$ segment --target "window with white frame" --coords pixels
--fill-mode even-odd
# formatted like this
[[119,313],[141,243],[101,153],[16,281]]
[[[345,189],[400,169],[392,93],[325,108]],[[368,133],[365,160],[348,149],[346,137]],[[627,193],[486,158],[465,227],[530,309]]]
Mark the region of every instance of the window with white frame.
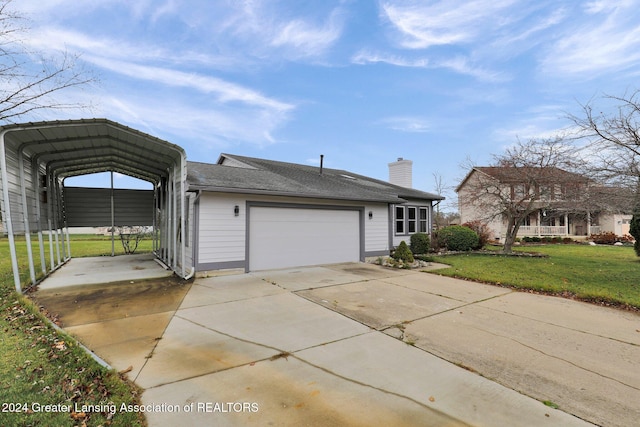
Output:
[[407,216],[407,229],[408,233],[415,233],[417,229],[417,208],[415,207],[408,207],[407,210],[408,215]]
[[407,235],[417,233],[415,232],[425,233],[429,233],[429,207],[413,206],[395,206],[394,210],[395,214],[394,220],[395,222],[395,226],[394,230],[396,235]]
[[419,207],[419,216],[418,231],[422,233],[427,233],[428,231],[428,209],[426,208],[421,207],[420,209]]
[[404,234],[405,232],[405,208],[402,206],[396,206],[395,211],[395,230],[396,234]]

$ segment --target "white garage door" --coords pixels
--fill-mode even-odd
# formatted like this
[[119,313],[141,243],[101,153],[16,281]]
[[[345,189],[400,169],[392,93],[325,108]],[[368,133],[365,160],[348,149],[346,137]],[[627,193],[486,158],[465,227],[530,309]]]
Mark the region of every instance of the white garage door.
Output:
[[249,267],[250,271],[345,262],[358,262],[360,258],[360,240],[359,211],[351,210],[263,207],[250,207],[249,234]]

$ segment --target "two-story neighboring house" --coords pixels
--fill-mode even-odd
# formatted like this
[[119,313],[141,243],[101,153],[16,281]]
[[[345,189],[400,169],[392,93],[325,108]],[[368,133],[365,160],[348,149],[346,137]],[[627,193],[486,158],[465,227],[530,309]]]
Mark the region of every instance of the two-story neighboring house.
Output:
[[611,231],[621,235],[628,233],[628,223],[631,216],[618,200],[614,201],[611,190],[605,191],[592,180],[582,175],[570,172],[554,167],[521,167],[500,166],[496,167],[473,167],[456,189],[462,223],[478,220],[488,225],[495,240],[501,241],[505,238],[509,217],[515,216],[523,220],[518,230],[518,237],[531,236],[552,236],[582,238],[604,231]]

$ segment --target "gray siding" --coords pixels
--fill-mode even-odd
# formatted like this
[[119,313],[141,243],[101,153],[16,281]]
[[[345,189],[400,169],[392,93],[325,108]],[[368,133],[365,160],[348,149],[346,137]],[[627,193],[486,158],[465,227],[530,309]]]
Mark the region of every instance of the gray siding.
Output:
[[[66,210],[66,216],[68,227],[95,227],[111,225],[111,190],[102,188],[88,188],[64,187],[64,202]],[[114,189],[115,226],[148,226],[153,225],[153,190],[136,190]]]

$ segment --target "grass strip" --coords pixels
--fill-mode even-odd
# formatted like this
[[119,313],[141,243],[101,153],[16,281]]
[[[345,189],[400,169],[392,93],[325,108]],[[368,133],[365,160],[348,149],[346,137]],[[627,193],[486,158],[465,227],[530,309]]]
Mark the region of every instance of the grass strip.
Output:
[[631,247],[603,246],[594,246],[573,244],[569,245],[556,244],[518,248],[517,251],[531,251],[549,255],[545,258],[473,254],[448,255],[434,257],[434,261],[450,265],[449,269],[435,270],[435,274],[466,279],[524,290],[556,295],[612,306],[640,311],[640,261]]

